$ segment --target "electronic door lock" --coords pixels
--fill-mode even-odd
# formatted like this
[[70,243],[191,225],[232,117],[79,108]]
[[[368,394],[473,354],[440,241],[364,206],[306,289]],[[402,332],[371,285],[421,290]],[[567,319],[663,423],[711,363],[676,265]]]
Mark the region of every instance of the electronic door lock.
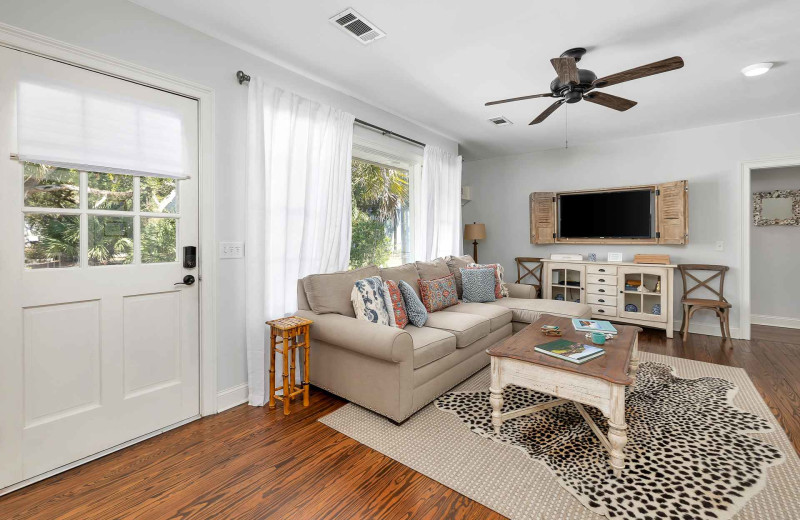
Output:
[[197,267],[197,250],[196,246],[184,246],[183,251],[183,267],[188,269]]

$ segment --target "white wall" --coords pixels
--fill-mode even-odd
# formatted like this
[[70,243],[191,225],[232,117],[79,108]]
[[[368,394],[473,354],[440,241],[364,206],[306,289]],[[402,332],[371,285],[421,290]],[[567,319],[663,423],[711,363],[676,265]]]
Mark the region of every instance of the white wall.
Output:
[[[240,69],[308,97],[353,113],[356,117],[426,143],[438,145],[453,153],[457,152],[457,143],[384,111],[194,30],[124,0],[0,0],[0,22],[12,25],[202,84],[215,89],[215,128],[217,237],[219,241],[243,241],[245,224],[243,199],[244,179],[246,87],[240,86],[235,79],[235,72]],[[234,387],[246,381],[245,329],[244,322],[244,264],[242,260],[220,260],[218,301],[219,359],[218,390]]]
[[[488,238],[479,244],[481,261],[501,261],[508,273],[515,272],[514,256],[548,256],[554,252],[597,253],[603,260],[608,251],[622,251],[626,261],[631,261],[635,253],[668,253],[674,263],[724,264],[731,267],[724,294],[732,304],[732,329],[737,328],[739,319],[741,248],[741,186],[740,162],[751,160],[800,154],[800,115],[787,116],[665,133],[529,154],[464,163],[463,184],[472,186],[473,201],[464,206],[463,222],[485,222]],[[535,191],[556,191],[657,183],[681,179],[689,180],[689,244],[685,246],[591,246],[569,245],[535,246],[529,242],[528,194]],[[719,335],[719,328],[713,314],[700,312],[693,318],[694,331]],[[537,131],[564,131],[554,127],[530,128],[532,140]],[[715,251],[716,241],[724,241],[724,251]],[[676,296],[682,291],[679,280],[675,286]],[[676,319],[683,315],[676,304]],[[472,248],[465,243],[465,252]]]
[[[751,275],[751,315],[795,319],[796,325],[800,325],[800,306],[797,301],[800,290],[800,278],[797,274],[798,260],[800,256],[800,226],[756,226],[752,225],[750,233]],[[752,170],[751,189],[752,193],[779,190],[800,190],[800,167]]]

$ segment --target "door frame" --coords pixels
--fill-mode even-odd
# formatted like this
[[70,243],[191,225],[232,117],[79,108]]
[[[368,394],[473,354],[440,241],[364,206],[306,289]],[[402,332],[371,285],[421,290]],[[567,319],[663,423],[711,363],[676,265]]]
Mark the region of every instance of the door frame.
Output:
[[744,161],[740,162],[741,180],[740,232],[741,252],[740,311],[739,328],[739,338],[747,340],[751,339],[751,280],[750,241],[752,216],[751,187],[753,170],[787,167],[800,166],[800,155],[795,155],[760,160]]
[[217,413],[217,316],[216,309],[217,273],[215,217],[214,134],[214,89],[148,68],[0,22],[0,45],[121,79],[194,99],[198,102],[198,184],[199,196],[198,205],[200,258],[198,276],[199,280],[200,368],[200,415],[205,416]]

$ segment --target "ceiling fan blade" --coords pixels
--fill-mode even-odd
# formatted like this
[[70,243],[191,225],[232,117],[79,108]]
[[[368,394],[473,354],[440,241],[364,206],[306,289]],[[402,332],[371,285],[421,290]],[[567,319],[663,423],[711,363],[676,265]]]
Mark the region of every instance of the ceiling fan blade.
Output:
[[670,58],[617,73],[604,77],[598,79],[593,82],[592,87],[601,88],[637,79],[678,69],[683,67],[684,63],[681,57],[676,56]]
[[625,111],[631,108],[637,104],[637,102],[601,92],[591,92],[583,97],[584,100],[610,108],[620,111]]
[[547,97],[553,97],[553,93],[547,93],[543,94],[539,94],[519,97],[518,97],[489,102],[485,103],[485,106],[489,106],[499,104],[511,102],[536,98]]
[[579,74],[575,59],[572,57],[561,57],[559,58],[554,58],[550,60],[553,67],[558,74],[559,80],[562,84],[568,84],[575,85],[579,83]]
[[542,122],[566,101],[561,99],[551,105],[529,124],[530,125],[538,124]]

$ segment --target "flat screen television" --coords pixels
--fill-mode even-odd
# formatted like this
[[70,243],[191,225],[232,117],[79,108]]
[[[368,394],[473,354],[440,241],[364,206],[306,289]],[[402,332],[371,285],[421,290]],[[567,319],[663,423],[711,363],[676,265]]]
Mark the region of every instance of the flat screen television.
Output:
[[558,213],[558,234],[560,238],[608,238],[631,239],[648,239],[654,237],[654,191],[646,188],[620,191],[566,194],[559,195],[557,207]]

